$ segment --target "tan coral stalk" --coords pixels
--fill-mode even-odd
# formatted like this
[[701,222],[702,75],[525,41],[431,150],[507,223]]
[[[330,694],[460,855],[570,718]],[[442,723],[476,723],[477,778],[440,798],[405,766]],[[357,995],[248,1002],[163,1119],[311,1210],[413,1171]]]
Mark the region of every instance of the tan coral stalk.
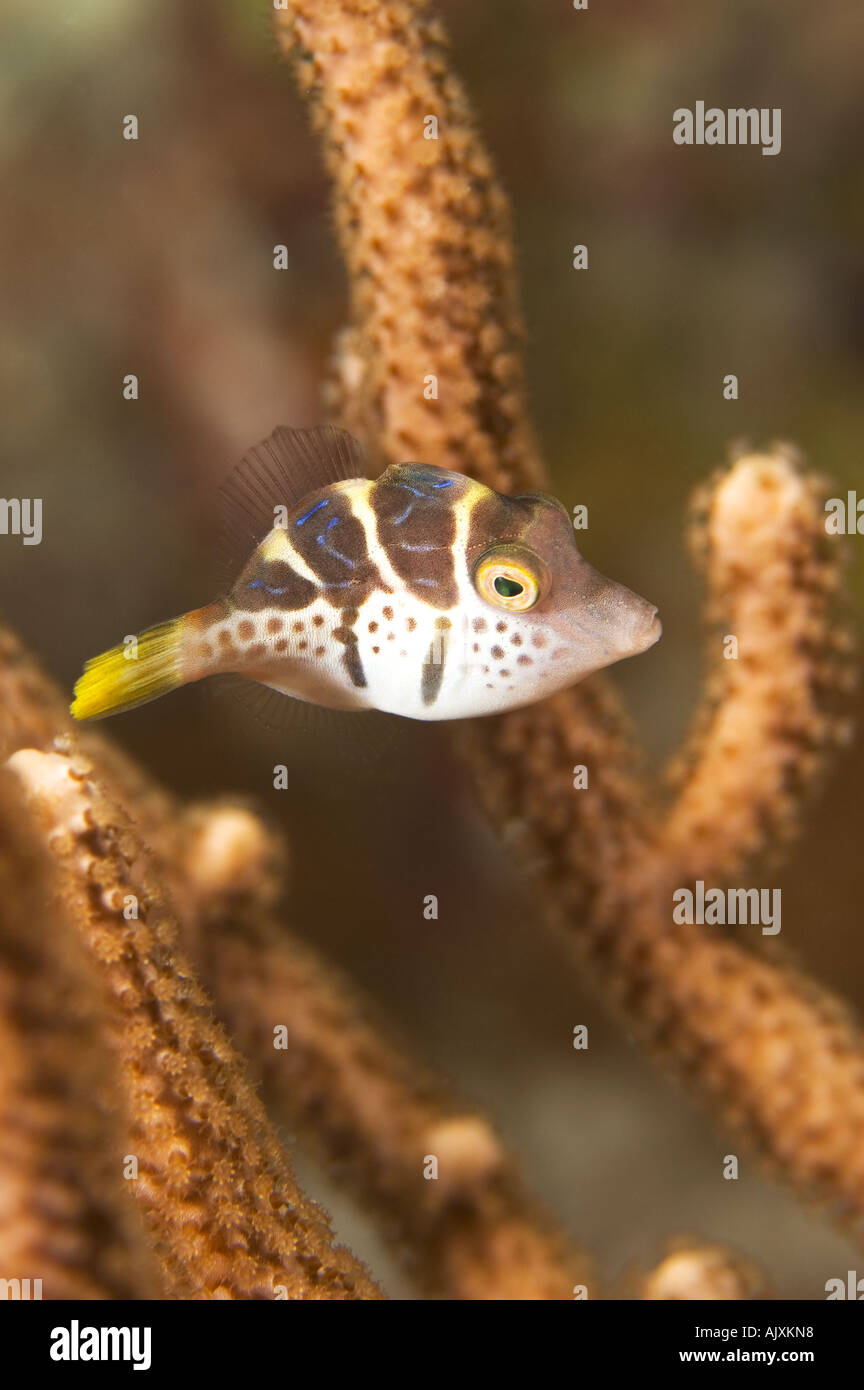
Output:
[[158,1269],[120,1175],[124,1147],[120,1079],[106,1062],[103,1047],[104,1014],[85,951],[66,915],[56,907],[46,911],[44,885],[51,868],[31,830],[14,780],[3,772],[0,776],[0,1279],[8,1280],[6,1296],[55,1299],[154,1298],[162,1294]]
[[518,310],[509,211],[461,84],[448,67],[445,31],[424,0],[402,0],[371,4],[364,0],[293,0],[273,16],[278,43],[296,59],[301,88],[312,95],[315,119],[322,132],[336,192],[337,229],[350,274],[352,324],[339,353],[341,415],[379,455],[392,460],[419,459],[466,472],[478,471],[502,488],[538,485],[542,476],[524,406],[521,317]]
[[720,1245],[696,1243],[682,1239],[672,1243],[669,1251],[655,1268],[643,1275],[631,1277],[643,1301],[748,1301],[771,1298],[770,1288],[761,1270],[745,1257]]
[[[705,702],[677,791],[660,833],[659,853],[683,875],[726,876],[741,870],[758,855],[796,832],[803,798],[824,771],[827,754],[848,736],[848,723],[838,712],[850,683],[850,636],[834,614],[842,591],[841,543],[825,534],[825,484],[807,473],[789,450],[779,447],[771,454],[746,454],[697,497],[693,549],[706,574],[712,648]],[[725,637],[735,638],[737,655],[728,660],[723,654]]]
[[864,1234],[864,1036],[843,1004],[778,955],[766,960],[716,928],[672,923],[672,892],[699,877],[710,884],[727,881],[766,846],[793,832],[803,796],[822,774],[826,753],[846,730],[834,707],[847,682],[848,640],[835,621],[839,553],[826,537],[820,489],[782,449],[771,455],[744,456],[716,483],[701,524],[707,541],[706,570],[718,633],[737,636],[740,660],[721,661],[679,793],[656,832],[631,845],[621,871],[595,892],[591,915],[581,917],[580,850],[575,827],[570,833],[550,792],[560,779],[560,746],[550,739],[508,770],[506,788],[496,760],[510,740],[506,718],[497,738],[483,733],[490,802],[504,823],[518,815],[527,819],[555,919],[592,964],[630,1026],[717,1109],[727,1123],[759,1147],[776,1171],[808,1197],[823,1201],[858,1234]]
[[151,881],[140,877],[141,851],[121,811],[107,802],[85,768],[60,755],[22,749],[10,761],[42,823],[59,870],[61,902],[80,929],[104,991],[112,1040],[129,1094],[129,1151],[139,1166],[130,1186],[143,1207],[174,1297],[350,1299],[380,1296],[364,1268],[346,1251],[334,1245],[323,1214],[301,1194],[241,1065],[180,949],[175,926]]
[[[864,1217],[864,1055],[861,1036],[838,1003],[793,969],[756,958],[739,944],[698,929],[671,929],[671,893],[686,874],[721,879],[797,828],[801,801],[822,774],[826,754],[842,730],[833,709],[844,682],[845,635],[835,622],[836,564],[829,556],[815,486],[782,450],[739,462],[717,490],[706,533],[708,576],[727,631],[734,625],[743,656],[740,666],[716,667],[679,793],[664,821],[652,810],[621,706],[598,681],[532,709],[477,723],[471,749],[491,810],[540,871],[556,916],[592,960],[627,1019],[763,1150],[804,1195],[818,1194],[856,1223]],[[475,253],[506,228],[506,216],[460,88],[444,67],[443,36],[419,1],[295,0],[275,21],[280,42],[302,41],[301,80],[312,93],[335,189],[338,228],[352,283],[352,330],[342,356],[342,418],[394,460],[410,455],[462,468],[497,488],[517,490],[540,479],[518,368],[507,366],[514,389],[502,389],[506,410],[496,410],[484,343],[520,343],[518,305],[509,268],[489,297],[492,276]],[[450,144],[423,155],[415,138],[425,107],[442,119]],[[419,385],[437,357],[448,366],[448,388],[438,401],[421,399]],[[568,773],[576,762],[589,766],[590,791],[573,792]],[[456,199],[470,185],[479,169],[482,197]],[[455,237],[468,249],[463,258],[447,256]],[[464,405],[482,400],[488,405],[465,416]]]
[[[396,1050],[352,990],[278,923],[275,909],[284,887],[284,846],[247,807],[224,803],[185,809],[159,789],[98,731],[86,730],[83,741],[106,783],[136,810],[136,830],[155,856],[157,870],[180,910],[185,943],[215,996],[222,1015],[265,1087],[271,1104],[360,1199],[374,1208],[410,1269],[425,1287],[448,1298],[572,1298],[575,1284],[591,1285],[588,1265],[525,1190],[513,1160],[483,1117],[474,1115]],[[2,734],[6,751],[39,740],[47,750],[69,727],[64,701],[10,632],[0,630],[0,707],[6,712]],[[472,1141],[459,1147],[459,1179],[430,1184],[422,1178],[422,1160],[433,1142],[442,1146],[453,1132]],[[289,1047],[275,1051],[272,1030],[281,1021],[288,1029]],[[504,1254],[515,1246],[520,1254],[514,1264]]]
[[[363,1000],[307,947],[290,935],[274,915],[279,851],[248,809],[216,805],[190,809],[179,823],[177,837],[178,892],[185,894],[184,920],[194,923],[198,966],[236,1040],[263,1081],[269,1107],[295,1127],[307,1144],[376,1215],[413,1275],[430,1294],[460,1299],[573,1299],[575,1285],[591,1286],[588,1266],[525,1189],[516,1164],[485,1117],[469,1111],[393,1046]],[[437,1179],[424,1175],[429,1157],[437,1161]]]

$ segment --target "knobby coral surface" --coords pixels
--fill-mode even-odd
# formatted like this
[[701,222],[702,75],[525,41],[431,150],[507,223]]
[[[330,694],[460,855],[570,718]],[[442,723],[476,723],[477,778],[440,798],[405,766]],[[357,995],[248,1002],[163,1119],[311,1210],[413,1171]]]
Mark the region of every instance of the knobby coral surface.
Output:
[[[703,703],[677,791],[663,812],[638,772],[640,761],[625,715],[607,683],[596,679],[541,706],[476,723],[465,740],[491,810],[504,824],[517,822],[531,861],[542,863],[552,914],[591,960],[626,1019],[764,1152],[803,1195],[830,1201],[856,1228],[864,1217],[864,1041],[845,1008],[781,958],[765,959],[697,927],[671,930],[671,892],[696,877],[721,884],[796,833],[803,801],[823,775],[827,755],[849,732],[838,708],[849,685],[849,637],[837,614],[840,556],[825,533],[821,484],[782,446],[763,454],[744,454],[698,499],[693,544],[705,564],[710,621],[738,640],[739,660],[724,660],[717,630]],[[542,480],[518,372],[519,313],[511,267],[489,251],[505,234],[506,218],[462,91],[442,60],[442,33],[425,3],[297,2],[276,23],[286,49],[299,39],[301,78],[312,94],[336,191],[337,226],[354,287],[352,326],[338,358],[339,375],[349,398],[342,417],[394,462],[423,443],[429,460],[464,469],[497,488],[519,490]],[[589,787],[577,796],[562,797],[563,771],[576,763],[588,766]],[[508,367],[482,353],[492,317]],[[437,400],[424,397],[423,382],[440,365],[448,384]],[[469,256],[471,292],[441,267],[464,267]],[[439,121],[439,140],[424,140],[423,122],[430,114]],[[383,250],[404,244],[410,244],[392,271]]]
[[[117,1180],[129,1158],[136,1160],[136,1175],[123,1184],[138,1208],[137,1243],[154,1264],[163,1296],[250,1298],[373,1298],[381,1295],[361,1265],[334,1243],[322,1213],[301,1195],[240,1058],[217,1022],[182,946],[198,968],[274,1114],[298,1128],[312,1148],[381,1219],[383,1230],[420,1284],[432,1294],[467,1299],[568,1299],[592,1286],[590,1265],[525,1189],[518,1170],[489,1123],[399,1052],[354,990],[287,931],[279,911],[285,849],[248,806],[227,803],[180,806],[98,733],[84,732],[78,754],[62,696],[8,631],[0,634],[0,745],[36,816],[33,828],[58,871],[56,894],[35,903],[42,917],[78,927],[105,1011],[100,1041],[124,1111],[103,1162]],[[22,1221],[39,1233],[45,1220],[32,1174]],[[17,1228],[0,1219],[0,1255],[20,1260]],[[60,1090],[50,1122],[58,1128],[74,1107],[78,1089]],[[147,1290],[131,1251],[125,1276],[132,1287]],[[46,1276],[44,1297],[63,1297],[70,1286]],[[438,1182],[425,1181],[424,1164],[430,1155],[438,1161]],[[9,1122],[17,1121],[18,1089],[9,1093]],[[89,1147],[75,1147],[67,1161],[90,1158]],[[183,943],[167,903],[177,907]],[[62,1051],[53,1062],[62,1077]]]
[[[531,1197],[487,1118],[466,1106],[403,1054],[352,988],[284,928],[284,848],[250,808],[233,803],[181,806],[97,733],[73,742],[63,699],[10,633],[0,634],[0,744],[9,764],[0,807],[0,1057],[0,1268],[13,1278],[43,1277],[46,1297],[379,1298],[380,1291],[360,1263],[336,1244],[321,1212],[300,1193],[273,1126],[286,1120],[374,1214],[420,1284],[433,1294],[463,1298],[564,1299],[595,1288],[588,1264]],[[740,455],[697,500],[692,539],[708,590],[712,664],[693,737],[663,789],[647,781],[627,717],[610,683],[595,679],[538,707],[467,727],[463,743],[493,813],[526,849],[547,893],[550,917],[589,962],[629,1026],[765,1153],[803,1196],[821,1198],[859,1229],[864,1215],[864,1047],[847,1010],[775,950],[748,951],[724,934],[671,925],[671,891],[698,878],[721,886],[789,841],[833,748],[846,734],[842,708],[850,644],[837,617],[839,562],[822,524],[820,485],[787,448]],[[276,34],[310,97],[334,185],[337,231],[350,276],[350,323],[336,350],[332,407],[382,463],[415,457],[468,472],[505,491],[540,486],[544,477],[524,399],[521,329],[507,207],[430,6],[416,0],[300,0],[275,13]],[[748,1261],[692,1240],[637,1284],[644,1299],[764,1297],[766,1285]],[[589,770],[586,789],[561,795],[562,774],[578,762]],[[722,636],[737,638],[738,660],[723,659]],[[438,1181],[423,1179],[428,1157],[438,1160]]]

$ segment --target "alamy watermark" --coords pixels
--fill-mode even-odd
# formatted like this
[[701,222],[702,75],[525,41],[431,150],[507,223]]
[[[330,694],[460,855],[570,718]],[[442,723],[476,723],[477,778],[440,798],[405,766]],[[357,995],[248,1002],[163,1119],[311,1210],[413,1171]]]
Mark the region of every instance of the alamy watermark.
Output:
[[39,545],[42,539],[42,498],[0,498],[0,535],[13,535],[21,537],[23,545]]
[[726,108],[706,107],[705,101],[696,101],[695,110],[680,107],[673,112],[673,141],[680,145],[761,145],[762,156],[775,156],[781,152],[781,108]]
[[855,491],[849,490],[845,499],[835,497],[827,499],[825,503],[826,518],[825,523],[826,533],[830,535],[864,535],[864,497],[859,498]]
[[26,1278],[0,1278],[0,1301],[22,1301],[41,1300],[43,1296],[42,1291],[42,1278],[24,1277]]
[[55,1361],[121,1361],[132,1362],[133,1371],[148,1370],[151,1364],[151,1328],[122,1326],[118,1327],[81,1326],[77,1319],[73,1319],[69,1326],[56,1326],[51,1333],[50,1358]]
[[781,931],[781,889],[727,889],[711,888],[706,891],[704,881],[697,880],[694,889],[683,888],[673,891],[673,922],[677,924],[724,925],[761,925],[762,935],[775,935]]

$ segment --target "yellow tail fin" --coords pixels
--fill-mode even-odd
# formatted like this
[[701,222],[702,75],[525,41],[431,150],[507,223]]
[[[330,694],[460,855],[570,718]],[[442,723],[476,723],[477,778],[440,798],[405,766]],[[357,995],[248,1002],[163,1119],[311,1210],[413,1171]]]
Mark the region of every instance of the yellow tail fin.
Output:
[[78,720],[95,719],[130,709],[153,699],[183,684],[181,641],[183,618],[178,618],[143,631],[134,641],[129,640],[87,661],[82,675],[75,685],[71,713]]

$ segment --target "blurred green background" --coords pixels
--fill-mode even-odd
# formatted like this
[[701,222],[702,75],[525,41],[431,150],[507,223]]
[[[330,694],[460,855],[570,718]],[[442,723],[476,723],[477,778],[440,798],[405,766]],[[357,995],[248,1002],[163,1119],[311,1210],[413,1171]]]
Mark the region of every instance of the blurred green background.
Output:
[[[666,631],[657,649],[617,670],[651,757],[660,762],[686,730],[701,677],[700,598],[680,539],[688,495],[737,441],[793,440],[815,466],[864,495],[864,189],[862,171],[864,24],[859,0],[728,0],[722,5],[633,0],[574,13],[566,0],[445,0],[455,57],[514,205],[535,411],[559,496],[591,511],[583,548],[595,565],[658,603]],[[276,58],[265,0],[143,0],[137,7],[97,0],[55,8],[5,0],[0,47],[0,168],[5,196],[0,239],[0,402],[3,424],[2,494],[44,498],[44,543],[34,548],[0,537],[0,591],[4,612],[57,677],[70,689],[84,659],[128,633],[212,598],[218,485],[243,452],[278,424],[315,425],[331,341],[344,316],[345,280],[330,230],[328,183],[288,68]],[[824,1222],[763,1181],[745,1154],[738,1183],[722,1181],[722,1158],[737,1147],[631,1046],[540,924],[538,907],[469,803],[456,767],[441,758],[442,731],[399,728],[384,753],[321,737],[313,725],[275,733],[215,686],[197,685],[112,723],[109,731],[166,782],[189,796],[230,790],[252,794],[287,828],[293,848],[293,915],[297,929],[345,966],[385,1007],[415,1052],[488,1107],[524,1161],[529,1180],[613,1278],[633,1260],[653,1261],[667,1236],[687,1231],[728,1242],[761,1259],[785,1295],[816,1299],[856,1258]],[[782,884],[785,941],[827,983],[862,1005],[861,745],[846,752]],[[701,99],[714,106],[782,107],[782,154],[772,159],[751,148],[681,148],[672,143],[672,111]],[[367,1224],[300,1155],[301,1177],[332,1209],[341,1234],[381,1272],[391,1292],[411,1296]],[[849,540],[854,603],[864,608],[864,536]],[[442,903],[438,923],[423,921],[422,897],[434,891]],[[574,1024],[590,1024],[590,1052],[571,1049]],[[272,791],[272,766],[291,766],[291,790]],[[571,269],[573,244],[589,245],[590,270]],[[722,378],[737,373],[741,399],[723,401]],[[125,374],[140,377],[140,400],[122,400]],[[289,270],[273,272],[273,244],[288,246]],[[121,139],[126,113],[140,118],[138,142]]]

